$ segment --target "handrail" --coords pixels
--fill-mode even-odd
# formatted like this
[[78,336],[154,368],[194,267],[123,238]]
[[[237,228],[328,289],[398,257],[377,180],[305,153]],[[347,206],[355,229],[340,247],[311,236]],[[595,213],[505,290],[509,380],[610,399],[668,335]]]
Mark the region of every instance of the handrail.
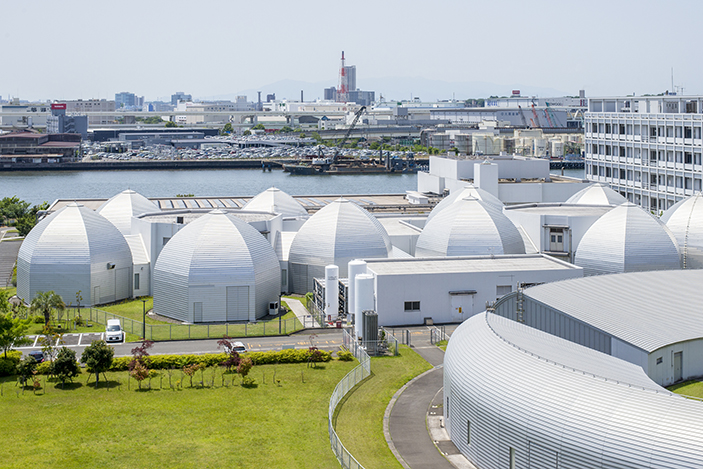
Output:
[[346,375],[342,379],[335,388],[330,399],[328,411],[328,427],[331,447],[335,454],[342,468],[347,469],[365,469],[351,454],[344,446],[338,436],[334,428],[333,421],[333,417],[338,404],[349,391],[353,389],[355,385],[370,376],[370,357],[366,352],[348,332],[349,331],[343,330],[343,340],[344,344],[361,363],[357,366]]

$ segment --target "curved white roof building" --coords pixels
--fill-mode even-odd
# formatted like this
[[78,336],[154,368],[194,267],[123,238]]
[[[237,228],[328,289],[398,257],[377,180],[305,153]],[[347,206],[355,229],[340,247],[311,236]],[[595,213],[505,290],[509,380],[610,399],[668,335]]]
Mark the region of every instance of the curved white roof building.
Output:
[[566,204],[604,205],[619,205],[627,201],[627,199],[617,192],[609,188],[607,185],[599,183],[594,183],[576,193],[566,200]]
[[293,217],[308,216],[307,211],[295,198],[283,191],[275,187],[271,187],[252,198],[242,209],[247,210],[262,211],[281,214],[285,217]]
[[584,276],[593,275],[654,270],[680,269],[680,260],[678,246],[675,238],[664,224],[637,206],[628,202],[617,207],[604,215],[593,224],[584,235],[579,244],[575,256],[574,263],[584,268]]
[[416,257],[433,257],[479,255],[525,254],[524,242],[518,230],[509,218],[498,208],[494,205],[469,196],[445,207],[426,224],[418,239],[415,251]]
[[351,201],[343,198],[339,198],[321,209],[306,221],[294,238],[290,248],[288,260],[291,280],[291,291],[295,293],[304,293],[312,291],[312,279],[316,277],[324,277],[324,267],[333,264],[339,266],[339,277],[347,277],[347,264],[354,259],[375,258],[388,258],[392,251],[391,241],[385,229],[378,220],[368,212]]
[[517,322],[492,314],[482,313],[465,321],[450,338],[444,361],[444,402],[445,424],[452,440],[462,453],[480,469],[517,467],[630,468],[698,468],[703,466],[703,429],[699,423],[703,418],[703,403],[673,394],[651,381],[639,366],[551,335]]
[[19,251],[17,268],[18,296],[29,303],[39,291],[45,292],[52,290],[61,296],[66,304],[76,304],[76,292],[81,291],[82,305],[97,305],[131,297],[131,280],[133,263],[131,251],[122,233],[104,217],[92,210],[76,203],[71,203],[39,222],[26,237]]
[[440,201],[431,211],[425,223],[427,223],[435,216],[445,208],[458,201],[460,201],[468,197],[472,197],[491,205],[500,210],[502,210],[504,205],[501,200],[488,192],[472,185],[468,185],[459,190],[455,191]]
[[675,237],[680,247],[682,263],[682,267],[688,269],[699,269],[703,268],[703,195],[698,193],[681,201],[680,201],[664,212],[661,219],[671,231]]
[[123,191],[109,199],[98,208],[97,212],[106,218],[118,228],[123,235],[127,235],[131,234],[131,228],[132,217],[145,213],[160,212],[160,208],[155,204],[137,192],[128,189]]
[[271,245],[256,229],[238,218],[218,210],[214,210],[188,224],[175,234],[162,250],[154,267],[153,279],[154,311],[158,314],[187,322],[253,321],[268,314],[268,303],[278,301],[281,289],[281,271],[278,259]]

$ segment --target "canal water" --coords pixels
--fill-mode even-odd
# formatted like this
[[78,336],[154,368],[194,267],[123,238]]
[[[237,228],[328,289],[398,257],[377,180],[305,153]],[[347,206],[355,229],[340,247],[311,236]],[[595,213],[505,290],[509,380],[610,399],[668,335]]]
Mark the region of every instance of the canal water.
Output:
[[[33,204],[38,204],[44,201],[51,203],[58,198],[108,198],[126,189],[132,189],[147,197],[171,197],[181,194],[193,194],[197,196],[253,196],[273,186],[293,195],[328,195],[397,194],[417,189],[416,174],[323,175],[297,176],[278,170],[267,172],[257,169],[203,169],[205,170],[93,171],[20,172],[0,172],[0,198],[16,196]],[[583,177],[583,170],[565,170],[565,176]]]

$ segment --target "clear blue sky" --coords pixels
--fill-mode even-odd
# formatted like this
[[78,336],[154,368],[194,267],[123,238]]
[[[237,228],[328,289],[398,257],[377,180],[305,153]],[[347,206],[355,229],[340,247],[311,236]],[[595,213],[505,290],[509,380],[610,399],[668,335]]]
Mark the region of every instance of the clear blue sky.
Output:
[[496,85],[496,94],[510,93],[506,86],[516,83],[574,93],[585,88],[589,96],[660,92],[671,88],[671,70],[673,66],[676,85],[684,86],[686,94],[702,94],[703,61],[700,57],[700,20],[703,16],[703,1],[537,0],[434,0],[279,1],[87,0],[37,0],[29,2],[3,2],[0,35],[3,50],[0,74],[0,95],[32,99],[113,98],[117,91],[131,91],[152,100],[181,90],[196,96],[224,95],[286,79],[308,82],[336,81],[341,49],[358,69],[358,82],[363,89],[363,78],[405,77],[454,82],[488,82]]

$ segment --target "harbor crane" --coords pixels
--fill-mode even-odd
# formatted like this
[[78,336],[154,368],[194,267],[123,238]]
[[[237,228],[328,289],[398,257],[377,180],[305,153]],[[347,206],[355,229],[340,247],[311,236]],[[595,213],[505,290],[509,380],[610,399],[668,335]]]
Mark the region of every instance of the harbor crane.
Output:
[[366,106],[361,106],[361,108],[356,112],[353,120],[349,128],[346,132],[342,140],[338,145],[332,158],[331,164],[335,164],[340,152],[359,120],[362,114],[366,110]]
[[532,103],[531,107],[534,118],[534,122],[536,125],[536,126],[541,128],[542,127],[537,114],[534,103]]

